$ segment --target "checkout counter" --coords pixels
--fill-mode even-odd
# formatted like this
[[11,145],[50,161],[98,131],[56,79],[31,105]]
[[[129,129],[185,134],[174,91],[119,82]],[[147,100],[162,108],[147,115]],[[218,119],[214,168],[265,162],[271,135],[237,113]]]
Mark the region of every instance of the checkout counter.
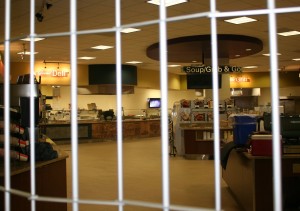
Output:
[[[54,159],[42,161],[37,161],[35,166],[36,178],[35,182],[36,186],[36,194],[40,197],[46,197],[67,198],[66,160],[68,156],[65,152],[61,150],[54,145],[54,149],[58,152],[58,156]],[[30,169],[30,162],[27,162],[15,160],[11,160],[11,188],[15,190],[22,191],[28,193],[27,197],[25,196],[21,196],[11,193],[11,211],[31,211],[31,201],[27,199],[30,197],[30,178],[31,174]],[[42,201],[37,201],[36,206],[36,210],[51,211],[56,210],[63,211],[67,211],[67,203],[62,203]],[[4,165],[2,161],[0,164],[0,186],[4,186]],[[4,210],[4,193],[2,188],[0,195],[0,210]]]
[[[260,211],[273,210],[273,203],[272,158],[269,156],[253,156],[247,152],[243,152],[233,148],[229,154],[226,166],[222,168],[222,178],[227,184],[231,192],[236,200],[244,210],[251,211]],[[282,178],[283,202],[284,210],[297,210],[300,205],[299,197],[300,195],[300,154],[286,154],[282,156]]]
[[[250,136],[248,143],[243,146],[236,144],[239,140],[226,144],[221,150],[222,178],[227,184],[231,192],[236,200],[244,210],[251,211],[260,211],[273,210],[273,176],[272,153],[272,136],[269,130],[269,134],[258,133]],[[282,154],[281,155],[282,198],[283,210],[300,210],[300,154],[298,150],[300,145],[300,119],[299,115],[297,116],[281,115]],[[271,129],[270,124],[270,115],[267,115],[264,124],[266,129]],[[261,137],[258,139],[255,137]],[[262,137],[268,137],[267,139]]]

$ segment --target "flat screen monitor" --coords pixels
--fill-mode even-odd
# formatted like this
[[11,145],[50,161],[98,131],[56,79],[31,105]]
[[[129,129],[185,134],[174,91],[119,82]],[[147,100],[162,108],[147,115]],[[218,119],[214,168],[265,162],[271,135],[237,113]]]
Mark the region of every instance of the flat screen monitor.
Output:
[[[281,132],[281,134],[283,138],[292,139],[290,138],[296,139],[300,139],[300,116],[298,115],[281,115],[280,118],[281,128],[280,126]],[[267,131],[272,131],[272,114],[270,113],[265,112],[263,115],[264,123],[264,129]]]
[[[211,89],[213,88],[212,79],[212,74],[187,74],[187,89]],[[218,76],[218,88],[220,89],[222,85],[222,76],[220,73]]]
[[161,106],[161,99],[159,98],[148,98],[148,107],[151,108],[160,108]]
[[281,116],[281,131],[282,137],[287,138],[294,138],[299,139],[300,137],[300,119],[299,115],[294,115],[290,116]]

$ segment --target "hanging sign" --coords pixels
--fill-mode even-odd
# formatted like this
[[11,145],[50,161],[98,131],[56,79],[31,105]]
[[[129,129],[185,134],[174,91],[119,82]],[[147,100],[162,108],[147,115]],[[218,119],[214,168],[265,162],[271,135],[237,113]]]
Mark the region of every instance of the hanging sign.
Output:
[[68,71],[60,70],[40,70],[42,71],[37,71],[37,73],[39,76],[54,77],[67,77],[69,76],[69,72]]
[[[190,74],[199,74],[210,73],[212,72],[212,68],[211,66],[207,66],[203,65],[204,66],[184,66],[182,69],[183,72]],[[230,66],[226,65],[224,66],[219,66],[218,68],[218,72],[221,73],[238,73],[242,72],[242,68],[240,67],[234,66]]]

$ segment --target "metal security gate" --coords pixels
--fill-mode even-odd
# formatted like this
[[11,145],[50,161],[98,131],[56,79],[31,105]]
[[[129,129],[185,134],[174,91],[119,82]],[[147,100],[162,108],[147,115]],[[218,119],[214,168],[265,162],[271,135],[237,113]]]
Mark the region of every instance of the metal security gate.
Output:
[[[70,36],[71,43],[70,47],[71,59],[70,57],[72,71],[71,78],[71,114],[72,120],[71,125],[72,136],[71,140],[72,150],[72,198],[54,198],[39,196],[36,195],[35,179],[36,179],[34,145],[31,150],[31,193],[25,193],[11,188],[10,173],[10,160],[8,152],[5,155],[5,184],[2,190],[5,194],[5,211],[10,211],[10,205],[11,193],[30,198],[32,211],[36,211],[36,201],[48,201],[66,203],[71,203],[74,211],[79,210],[79,203],[85,203],[118,206],[120,211],[123,210],[125,205],[130,205],[157,208],[163,210],[205,210],[200,208],[193,208],[174,205],[170,204],[169,183],[169,168],[168,109],[167,104],[168,94],[167,45],[167,34],[168,22],[180,21],[195,18],[210,18],[211,27],[213,79],[214,125],[214,149],[215,159],[214,163],[215,173],[215,210],[222,210],[221,197],[220,151],[219,116],[219,110],[218,73],[217,69],[218,65],[217,51],[218,47],[217,38],[217,18],[228,17],[265,14],[269,16],[269,30],[271,78],[271,85],[273,110],[272,114],[274,129],[273,128],[274,146],[273,160],[274,190],[274,210],[278,211],[282,210],[281,189],[281,165],[279,128],[280,122],[279,115],[278,71],[277,48],[276,25],[276,15],[280,13],[299,12],[300,8],[289,8],[279,9],[275,8],[275,0],[268,0],[268,5],[267,9],[258,10],[223,12],[216,11],[216,0],[210,0],[210,11],[189,15],[167,18],[164,4],[165,0],[161,0],[161,5],[159,8],[159,19],[146,22],[133,23],[131,26],[144,26],[159,23],[160,61],[160,80],[162,104],[161,111],[161,122],[162,140],[161,144],[162,160],[162,192],[163,197],[162,204],[125,200],[123,192],[123,169],[122,122],[121,115],[118,115],[117,121],[118,171],[118,198],[114,201],[92,201],[81,200],[79,197],[78,180],[78,167],[77,106],[77,36],[81,34],[87,34],[109,30],[77,31],[77,13],[76,0],[70,0],[70,31],[66,34],[47,34],[42,36],[51,37],[66,35]],[[5,0],[5,76],[4,80],[5,98],[5,150],[9,152],[9,132],[10,118],[9,114],[10,102],[10,89],[9,85],[10,67],[10,46],[12,38],[10,32],[11,0]],[[122,62],[121,33],[121,29],[125,27],[121,22],[121,0],[115,0],[115,26],[112,30],[116,36],[116,41],[117,89],[117,113],[122,113],[122,93],[121,66]],[[30,62],[30,83],[33,87],[34,81],[34,69],[35,57],[33,53],[35,48],[35,44],[33,38],[37,36],[35,32],[35,1],[31,0],[30,25],[30,49],[31,53]],[[33,126],[34,124],[32,117],[30,122],[31,128],[30,133],[33,138],[30,142],[35,142]],[[34,99],[31,95],[31,103],[30,112],[34,115]]]

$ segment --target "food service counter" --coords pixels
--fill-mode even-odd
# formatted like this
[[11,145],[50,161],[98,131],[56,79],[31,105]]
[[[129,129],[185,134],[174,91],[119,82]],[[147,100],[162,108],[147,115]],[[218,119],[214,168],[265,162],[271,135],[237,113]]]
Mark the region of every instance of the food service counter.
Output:
[[[36,194],[40,196],[51,197],[58,197],[65,198],[67,197],[66,166],[66,160],[68,156],[65,152],[56,147],[54,148],[58,153],[58,158],[50,160],[44,161],[36,161]],[[30,162],[11,160],[11,188],[19,190],[30,193]],[[26,197],[22,197],[17,195],[11,194],[11,211],[31,211],[31,201]],[[50,211],[56,210],[63,211],[67,210],[67,203],[45,202],[37,201],[36,206],[37,210]],[[0,163],[0,185],[4,187],[4,163],[3,158]],[[1,190],[0,195],[0,210],[4,210],[4,194]]]
[[[113,120],[112,121],[94,120],[79,120],[78,123],[78,138],[81,139],[111,140],[115,140],[117,137],[117,121]],[[144,120],[140,119],[127,119],[123,121],[123,138],[138,138],[155,137],[160,136],[160,119],[148,119]],[[70,140],[71,136],[71,125],[69,121],[48,121],[50,122],[40,124],[41,133],[45,134],[53,140],[58,142],[61,140]]]
[[[233,195],[239,204],[247,211],[260,211],[273,210],[273,194],[272,157],[264,156],[253,156],[246,152],[241,152],[235,149],[232,149],[229,154],[226,166],[222,168],[222,177],[229,187]],[[300,196],[300,154],[286,154],[282,156],[282,180],[283,210],[298,210],[300,206],[299,196]]]

